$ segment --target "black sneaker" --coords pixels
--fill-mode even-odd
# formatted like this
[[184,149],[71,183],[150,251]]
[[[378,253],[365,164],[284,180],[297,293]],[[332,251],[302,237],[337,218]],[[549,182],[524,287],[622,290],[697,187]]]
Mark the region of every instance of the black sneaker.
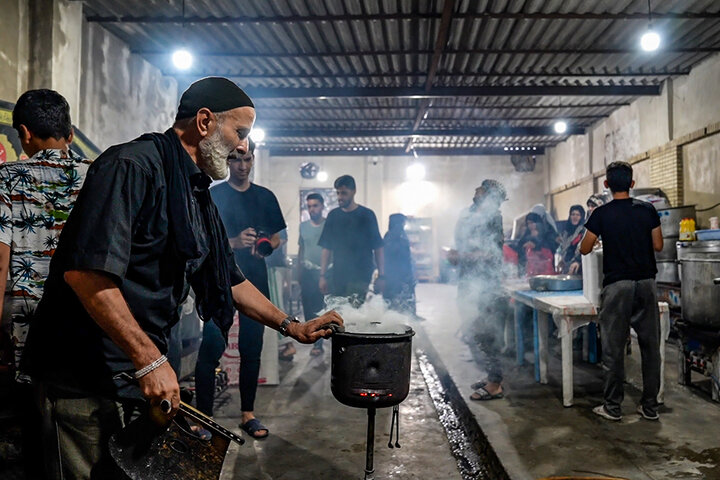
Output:
[[620,416],[613,415],[606,410],[604,403],[592,409],[592,412],[608,420],[613,421],[619,421],[623,418]]
[[655,421],[659,420],[659,416],[656,412],[651,414],[641,405],[638,405],[637,409],[637,413],[641,415],[644,419]]

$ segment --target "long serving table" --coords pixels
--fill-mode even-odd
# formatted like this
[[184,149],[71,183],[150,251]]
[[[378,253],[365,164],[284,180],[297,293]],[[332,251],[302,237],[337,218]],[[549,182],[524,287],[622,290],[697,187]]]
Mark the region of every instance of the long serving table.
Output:
[[[521,323],[523,314],[520,304],[532,308],[534,341],[535,377],[537,382],[547,384],[549,320],[552,320],[556,326],[561,342],[563,406],[568,407],[573,405],[573,363],[572,340],[574,331],[589,324],[589,360],[594,363],[596,359],[594,348],[596,331],[592,323],[597,321],[597,308],[583,296],[582,291],[548,292],[540,292],[527,289],[527,283],[524,290],[521,284],[506,286],[506,290],[515,302],[515,331],[517,362],[522,365],[524,358],[524,343]],[[658,399],[663,404],[664,388],[664,374],[665,342],[669,335],[670,321],[668,303],[659,302],[661,334],[660,346],[661,362],[661,381]]]

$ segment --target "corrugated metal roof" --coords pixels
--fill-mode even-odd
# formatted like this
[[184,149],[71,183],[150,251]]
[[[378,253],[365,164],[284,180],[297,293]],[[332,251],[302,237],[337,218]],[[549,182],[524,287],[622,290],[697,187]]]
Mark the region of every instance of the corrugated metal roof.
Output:
[[[552,145],[568,137],[555,135],[550,128],[557,118],[563,118],[578,132],[636,98],[617,93],[616,87],[652,87],[622,92],[653,94],[668,76],[684,75],[700,60],[720,50],[720,2],[709,0],[652,0],[652,27],[663,34],[663,49],[651,54],[639,50],[639,37],[648,28],[647,0],[500,0],[492,1],[444,0],[212,0],[84,0],[87,20],[99,23],[124,40],[136,52],[185,85],[202,76],[219,75],[231,77],[255,96],[259,125],[275,133],[265,141],[279,148],[325,148],[326,143],[340,148],[407,149],[411,143],[417,147],[453,149]],[[188,47],[197,57],[191,73],[179,74],[170,63],[171,52],[178,47]],[[505,126],[521,136],[466,136],[467,130]],[[398,137],[362,137],[363,131],[398,131]],[[391,88],[403,88],[408,96],[375,96]],[[314,131],[312,137],[291,136],[296,131]],[[441,138],[422,134],[428,132],[449,131]],[[535,135],[538,127],[545,127],[547,134]],[[447,1],[452,8],[443,14]],[[491,91],[472,89],[498,87]]]

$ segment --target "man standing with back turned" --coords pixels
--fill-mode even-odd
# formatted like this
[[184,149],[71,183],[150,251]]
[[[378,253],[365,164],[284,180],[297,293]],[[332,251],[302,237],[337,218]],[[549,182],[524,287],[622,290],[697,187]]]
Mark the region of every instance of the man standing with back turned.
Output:
[[607,168],[605,184],[612,192],[613,200],[595,209],[586,223],[586,233],[579,248],[583,255],[590,253],[598,237],[602,237],[604,279],[598,320],[602,330],[602,347],[605,372],[604,403],[594,408],[594,413],[608,420],[620,421],[622,417],[621,406],[624,396],[623,384],[625,379],[624,362],[625,348],[631,327],[636,331],[641,354],[643,389],[641,400],[636,412],[647,420],[658,420],[658,396],[660,384],[660,327],[655,276],[657,272],[654,251],[661,251],[664,246],[658,213],[651,204],[630,197],[629,190],[634,186],[632,166],[625,162],[613,162]]

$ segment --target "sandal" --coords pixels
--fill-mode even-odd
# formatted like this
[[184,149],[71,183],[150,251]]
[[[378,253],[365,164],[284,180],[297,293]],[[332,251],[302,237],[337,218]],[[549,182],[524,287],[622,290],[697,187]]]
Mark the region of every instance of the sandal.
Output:
[[[258,419],[254,418],[238,426],[249,435],[255,439],[261,439],[266,438],[269,434],[269,429],[263,425],[261,423]],[[256,433],[263,430],[266,432],[264,434],[256,435]]]
[[[278,357],[281,361],[286,361],[288,362],[293,361],[296,351],[293,345],[292,344],[288,344],[279,352]],[[292,353],[288,353],[288,351],[292,351]]]
[[502,391],[496,394],[491,394],[483,387],[477,389],[470,397],[471,400],[476,401],[485,401],[497,399],[500,399],[504,397],[504,392]]
[[205,441],[210,441],[212,438],[212,433],[198,425],[192,425],[190,428],[191,432],[199,439]]
[[473,390],[477,390],[483,388],[487,385],[488,381],[486,380],[482,380],[471,384],[470,388]]
[[311,349],[310,354],[313,358],[314,357],[322,356],[324,353],[324,348],[321,346],[315,346]]

